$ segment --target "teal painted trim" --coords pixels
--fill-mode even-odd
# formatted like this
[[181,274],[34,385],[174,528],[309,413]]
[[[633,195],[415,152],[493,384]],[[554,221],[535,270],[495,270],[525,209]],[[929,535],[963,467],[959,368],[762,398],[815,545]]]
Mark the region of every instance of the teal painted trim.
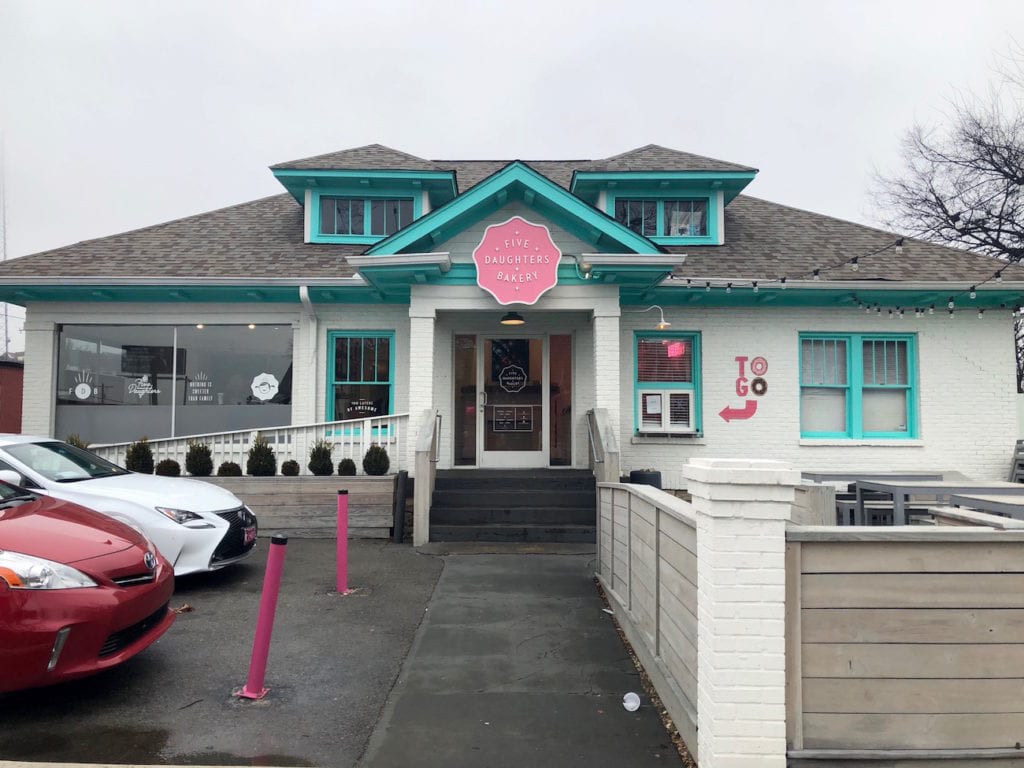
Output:
[[[371,201],[375,199],[398,199],[411,200],[413,204],[413,223],[422,216],[422,194],[412,194],[406,189],[382,188],[370,190],[355,188],[326,188],[312,190],[310,218],[310,242],[324,243],[372,244],[384,240],[386,235],[371,235]],[[321,197],[343,197],[364,199],[364,233],[360,235],[353,234],[347,235],[326,234],[321,231]]]
[[[661,251],[658,246],[621,225],[521,162],[515,161],[457,198],[415,221],[413,225],[368,249],[366,254],[399,253],[422,240],[429,240],[432,233],[444,230],[449,223],[468,216],[474,208],[483,206],[500,191],[518,185],[533,191],[536,199],[542,198],[588,227],[607,237],[629,252],[642,253],[653,253]],[[449,232],[447,238],[451,237],[456,232]]]
[[[880,304],[884,311],[889,308],[901,307],[911,312],[907,322],[936,322],[944,320],[946,301],[953,289],[919,290],[878,289],[869,284],[857,289],[803,288],[780,289],[778,283],[762,283],[758,294],[752,291],[749,280],[738,280],[731,293],[727,294],[724,287],[716,285],[711,292],[705,292],[704,279],[694,278],[691,287],[686,287],[685,280],[674,280],[671,284],[658,286],[640,293],[623,292],[619,300],[623,306],[659,304],[665,306],[751,307],[758,306],[768,309],[779,307],[846,307],[852,314],[857,312],[854,296],[867,303]],[[1024,292],[1012,290],[978,292],[977,299],[971,301],[971,310],[999,308],[999,304],[1006,304],[1007,308],[1024,303]],[[918,320],[913,317],[913,308],[918,307],[926,309],[933,304],[937,307],[935,315]],[[965,320],[971,317],[971,313],[963,312]]]
[[[387,337],[389,341],[389,415],[395,412],[394,392],[396,371],[395,366],[396,357],[395,340],[396,334],[394,330],[351,330],[330,330],[327,335],[327,356],[328,360],[327,387],[325,403],[325,421],[335,421],[334,386],[339,383],[352,383],[350,382],[339,382],[336,377],[336,369],[335,341],[339,338],[374,338]],[[376,384],[380,382],[364,382],[370,384]]]
[[[29,286],[0,286],[0,300],[23,307],[38,302],[82,302],[104,304],[120,303],[175,304],[201,303],[248,304],[300,304],[298,286],[270,286],[178,285],[170,284],[161,286],[41,284]],[[407,285],[404,297],[385,295],[372,286],[310,286],[310,292],[314,303],[353,304],[382,303],[408,303],[409,290]]]
[[[853,333],[824,333],[808,332],[799,334],[798,361],[800,395],[800,434],[802,438],[828,438],[857,440],[870,439],[901,440],[916,439],[919,433],[918,390],[919,363],[917,355],[917,334]],[[907,385],[868,385],[864,383],[863,344],[871,341],[898,341],[907,343]],[[802,392],[805,387],[817,389],[832,388],[843,388],[846,392],[847,427],[845,432],[804,431],[803,426]],[[817,341],[846,341],[846,355],[847,385],[803,384],[802,377],[804,368],[803,345],[804,340]],[[863,430],[863,397],[865,390],[905,390],[907,399],[907,430],[903,432],[872,432]]]
[[[617,200],[654,200],[657,204],[657,235],[649,238],[653,242],[665,245],[717,245],[719,237],[718,195],[711,190],[673,192],[662,189],[645,189],[614,191],[609,190],[606,195],[606,212],[611,218],[615,219],[615,206]],[[707,207],[707,234],[699,236],[665,236],[665,220],[664,205],[666,201],[679,199],[696,200],[705,200]]]
[[[633,434],[640,434],[640,393],[641,389],[652,389],[686,391],[693,391],[694,435],[703,436],[702,369],[701,331],[634,331],[633,357],[634,411],[634,421]],[[642,386],[639,377],[639,342],[645,338],[663,339],[667,338],[687,340],[692,344],[692,365],[693,383],[673,382],[649,382]],[[672,434],[670,431],[663,434]]]
[[305,189],[315,189],[320,186],[355,185],[375,184],[382,181],[400,185],[406,189],[428,190],[433,196],[437,195],[443,203],[457,196],[457,184],[454,172],[436,171],[405,171],[369,170],[271,169],[274,176],[301,205],[304,200]]

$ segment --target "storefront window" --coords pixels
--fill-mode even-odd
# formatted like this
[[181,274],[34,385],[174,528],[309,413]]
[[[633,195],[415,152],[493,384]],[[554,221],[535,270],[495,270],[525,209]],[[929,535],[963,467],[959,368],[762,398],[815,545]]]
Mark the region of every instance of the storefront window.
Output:
[[195,434],[288,424],[291,420],[291,380],[292,330],[290,326],[249,325],[235,326],[132,326],[66,325],[59,328],[56,406],[56,435],[61,438],[73,433],[89,442],[99,443]]
[[387,415],[391,413],[393,385],[393,334],[385,332],[350,333],[344,332],[330,333],[331,354],[329,375],[331,380],[332,394],[328,404],[328,420],[347,420]]

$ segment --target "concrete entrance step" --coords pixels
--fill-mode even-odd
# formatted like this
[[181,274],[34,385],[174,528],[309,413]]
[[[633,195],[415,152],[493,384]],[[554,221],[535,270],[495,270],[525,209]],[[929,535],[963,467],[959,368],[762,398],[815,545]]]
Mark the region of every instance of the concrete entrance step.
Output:
[[[596,501],[592,499],[588,505],[560,506],[449,506],[437,503],[431,509],[431,517],[432,525],[463,525],[500,523],[511,524],[542,524],[555,526],[569,524],[595,525],[595,507]],[[478,503],[482,500],[477,498]]]
[[586,490],[595,488],[595,478],[589,470],[536,469],[522,470],[482,470],[478,469],[462,470],[438,470],[435,483],[435,490],[478,490],[484,488],[490,490],[526,490],[530,491],[551,490]]
[[570,524],[509,524],[497,523],[473,525],[432,524],[430,531],[430,540],[445,542],[453,541],[470,542],[480,541],[493,542],[546,542],[563,543],[572,542],[591,543],[596,542],[596,527],[592,525]]

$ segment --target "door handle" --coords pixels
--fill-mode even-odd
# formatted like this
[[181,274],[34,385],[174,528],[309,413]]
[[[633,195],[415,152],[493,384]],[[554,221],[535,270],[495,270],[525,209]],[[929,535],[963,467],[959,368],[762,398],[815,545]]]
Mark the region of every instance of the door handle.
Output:
[[480,406],[486,406],[488,402],[488,398],[486,390],[482,390],[480,393]]

